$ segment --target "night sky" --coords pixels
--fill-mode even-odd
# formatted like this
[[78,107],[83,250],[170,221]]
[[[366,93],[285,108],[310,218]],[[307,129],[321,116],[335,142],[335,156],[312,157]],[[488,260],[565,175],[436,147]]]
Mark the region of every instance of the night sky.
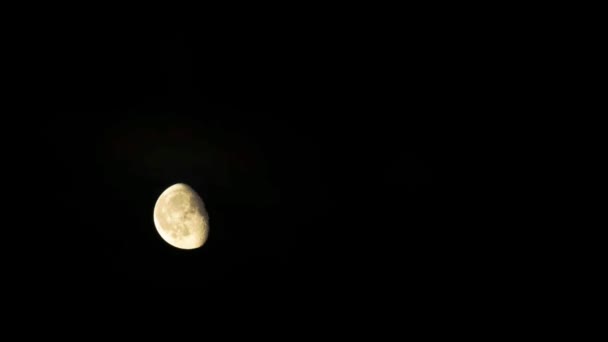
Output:
[[[449,39],[431,44],[419,34],[366,37],[366,31],[323,35],[311,40],[302,32],[286,32],[262,25],[247,29],[187,23],[174,26],[82,25],[77,28],[59,23],[19,42],[25,49],[16,55],[14,73],[24,72],[13,89],[19,89],[19,110],[6,116],[2,129],[7,165],[4,185],[11,191],[9,232],[3,246],[6,281],[13,284],[50,284],[119,287],[206,288],[216,290],[264,289],[268,293],[285,293],[368,284],[377,289],[394,286],[403,279],[421,289],[436,284],[437,273],[450,268],[442,261],[454,250],[448,247],[454,235],[446,209],[446,167],[444,140],[440,139],[449,123],[442,119],[459,99],[452,91],[455,69],[443,61],[442,54],[449,49]],[[179,181],[191,185],[205,201],[211,222],[208,242],[200,249],[185,252],[167,245],[156,232],[152,217],[154,203],[163,190]]]

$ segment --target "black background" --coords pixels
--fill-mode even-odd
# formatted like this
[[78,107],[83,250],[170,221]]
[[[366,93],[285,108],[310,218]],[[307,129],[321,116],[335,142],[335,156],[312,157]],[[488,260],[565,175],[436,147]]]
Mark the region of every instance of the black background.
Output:
[[[451,190],[459,182],[450,160],[455,119],[466,97],[467,84],[462,77],[466,42],[442,20],[375,20],[373,25],[335,24],[321,29],[284,19],[281,25],[253,19],[195,20],[191,18],[175,24],[110,22],[54,23],[45,27],[20,27],[11,55],[9,100],[12,105],[2,129],[6,160],[6,186],[10,190],[4,246],[7,282],[17,284],[50,284],[119,287],[190,287],[242,291],[253,288],[271,293],[299,293],[316,289],[344,289],[365,284],[365,288],[384,289],[409,285],[424,292],[463,270],[454,263],[467,252],[455,247],[454,240],[465,240],[452,223],[458,200]],[[208,242],[200,249],[185,252],[171,247],[158,236],[152,218],[154,203],[164,189],[181,181],[198,190],[209,211],[211,230]]]

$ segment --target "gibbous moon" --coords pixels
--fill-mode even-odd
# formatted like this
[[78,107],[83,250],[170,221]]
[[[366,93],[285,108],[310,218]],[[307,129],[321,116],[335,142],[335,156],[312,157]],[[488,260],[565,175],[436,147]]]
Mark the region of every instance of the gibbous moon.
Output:
[[155,205],[153,215],[156,228],[161,237],[168,243],[173,246],[182,249],[195,249],[201,247],[207,240],[209,228],[208,220],[208,216],[201,198],[190,186],[182,183],[178,183],[167,188],[159,197]]

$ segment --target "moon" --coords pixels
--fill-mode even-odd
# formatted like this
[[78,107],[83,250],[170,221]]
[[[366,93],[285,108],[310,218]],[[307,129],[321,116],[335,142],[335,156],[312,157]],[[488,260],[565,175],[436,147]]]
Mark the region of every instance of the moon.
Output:
[[171,186],[161,193],[155,205],[153,215],[155,226],[161,238],[169,244],[177,248],[189,250],[199,248],[206,242],[209,230],[208,215],[201,197],[187,184],[179,183]]

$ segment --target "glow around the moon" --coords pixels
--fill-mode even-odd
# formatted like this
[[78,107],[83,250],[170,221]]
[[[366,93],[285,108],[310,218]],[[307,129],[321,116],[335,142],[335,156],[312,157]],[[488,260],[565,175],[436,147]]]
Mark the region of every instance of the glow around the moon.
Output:
[[166,189],[159,197],[156,203],[153,216],[156,228],[161,237],[168,243],[173,246],[182,249],[193,249],[201,247],[207,240],[209,230],[208,217],[203,201],[197,193],[189,186],[182,183],[178,183]]

